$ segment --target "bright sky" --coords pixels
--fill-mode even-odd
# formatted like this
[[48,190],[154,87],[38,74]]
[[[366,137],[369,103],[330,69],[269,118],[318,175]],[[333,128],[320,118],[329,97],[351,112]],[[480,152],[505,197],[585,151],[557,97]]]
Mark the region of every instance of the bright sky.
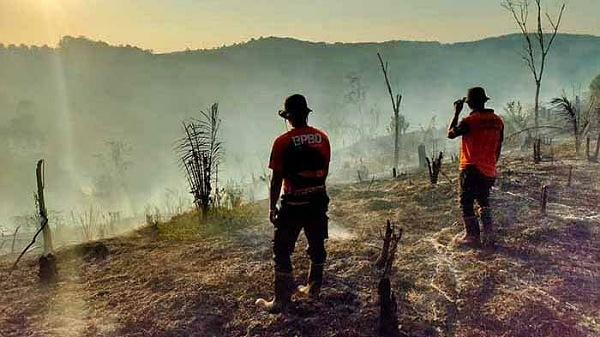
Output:
[[[352,42],[398,40],[435,40],[443,42],[465,41],[516,32],[515,26],[508,12],[500,6],[502,0],[242,0],[0,0],[0,43],[47,45],[54,46],[63,35],[84,36],[114,44],[130,44],[159,52],[216,47],[263,36],[284,36],[313,41]],[[567,0],[567,9],[561,31],[565,32],[600,35],[600,0]],[[543,0],[554,13],[558,8],[558,0]]]

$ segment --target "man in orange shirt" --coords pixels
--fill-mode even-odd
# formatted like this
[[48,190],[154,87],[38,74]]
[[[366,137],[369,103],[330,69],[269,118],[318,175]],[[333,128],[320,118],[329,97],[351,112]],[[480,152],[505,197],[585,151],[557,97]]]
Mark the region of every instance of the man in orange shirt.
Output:
[[[489,198],[490,190],[494,183],[497,172],[496,165],[500,155],[503,139],[504,122],[492,109],[485,109],[485,103],[489,100],[483,88],[475,87],[468,90],[467,97],[454,102],[455,113],[448,129],[448,138],[453,139],[462,135],[460,154],[460,202],[465,230],[465,236],[457,242],[460,244],[475,247],[481,245],[479,223],[474,211],[474,202],[477,201],[479,208],[479,214],[484,236],[483,245],[492,248],[494,244],[492,219]],[[472,110],[470,114],[458,123],[458,118],[465,102]]]
[[[272,171],[270,186],[269,218],[275,227],[273,246],[275,269],[274,287],[275,295],[273,300],[258,299],[255,304],[271,313],[278,313],[285,310],[290,303],[292,294],[296,291],[294,287],[291,258],[299,233],[303,229],[308,242],[307,252],[311,261],[307,284],[297,288],[297,295],[302,296],[318,297],[322,283],[324,262],[326,258],[324,242],[328,235],[328,219],[327,214],[329,199],[326,191],[325,184],[328,173],[331,152],[328,136],[322,131],[307,124],[310,110],[304,96],[296,94],[286,98],[283,109],[278,112],[291,125],[292,129],[276,138],[273,145],[270,158],[269,167]],[[276,207],[283,187],[280,207]]]

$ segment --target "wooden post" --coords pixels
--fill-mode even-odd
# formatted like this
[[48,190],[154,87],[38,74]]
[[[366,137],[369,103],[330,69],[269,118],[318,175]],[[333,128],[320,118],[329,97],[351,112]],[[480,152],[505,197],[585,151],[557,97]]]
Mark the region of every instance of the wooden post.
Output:
[[541,211],[543,215],[546,215],[547,211],[548,192],[548,187],[547,185],[543,185],[541,195]]

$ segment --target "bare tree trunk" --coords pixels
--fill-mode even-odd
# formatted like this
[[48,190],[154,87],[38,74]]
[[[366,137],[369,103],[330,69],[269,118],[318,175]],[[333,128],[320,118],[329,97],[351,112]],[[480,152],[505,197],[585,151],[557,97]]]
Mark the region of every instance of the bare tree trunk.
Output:
[[534,112],[534,126],[536,131],[535,132],[535,139],[537,140],[539,137],[539,131],[538,133],[539,127],[539,110],[540,106],[539,101],[540,97],[541,85],[541,79],[535,81],[536,87],[535,95]]
[[397,168],[399,163],[399,153],[400,143],[399,145],[400,139],[400,135],[399,131],[400,127],[399,122],[399,114],[397,110],[395,110],[394,113],[394,121],[395,126],[394,135],[394,168]]
[[42,282],[52,282],[56,277],[57,273],[56,260],[53,254],[53,248],[52,233],[48,223],[47,211],[45,203],[44,192],[45,183],[44,174],[44,161],[39,159],[36,169],[36,176],[38,192],[36,198],[39,210],[40,226],[43,236],[43,252],[39,260],[39,277]]
[[40,225],[42,229],[43,239],[43,251],[42,256],[46,256],[52,253],[53,249],[53,245],[52,236],[51,230],[48,224],[47,212],[45,203],[44,192],[44,160],[39,160],[37,164],[36,171],[37,188],[38,192],[36,197],[39,209]]
[[399,113],[400,105],[402,99],[402,95],[398,94],[394,96],[389,80],[388,75],[388,64],[384,62],[379,52],[377,55],[379,60],[380,66],[383,73],[387,89],[392,103],[393,111],[394,135],[394,159],[393,168],[397,168],[399,164],[400,138],[400,132],[404,127],[404,123],[400,124],[401,117]]

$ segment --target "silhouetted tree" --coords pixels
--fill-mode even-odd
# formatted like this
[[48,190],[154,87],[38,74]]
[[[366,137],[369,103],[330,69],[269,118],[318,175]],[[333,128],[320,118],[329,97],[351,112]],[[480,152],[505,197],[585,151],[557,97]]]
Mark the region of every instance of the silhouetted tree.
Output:
[[394,158],[393,169],[397,170],[399,163],[399,154],[401,143],[400,145],[401,139],[400,138],[402,130],[405,130],[405,117],[399,114],[400,104],[402,99],[402,95],[398,94],[394,95],[393,91],[390,84],[388,76],[388,63],[383,61],[382,57],[379,52],[377,54],[381,69],[383,73],[387,89],[392,103],[393,111],[393,121],[394,143]]
[[219,129],[221,121],[218,114],[218,103],[214,103],[210,108],[209,112],[201,111],[201,119],[193,119],[189,122],[183,122],[183,127],[185,132],[185,136],[179,140],[177,147],[179,154],[181,163],[185,171],[187,180],[194,198],[194,202],[203,219],[206,216],[212,204],[212,199],[211,194],[213,190],[217,191],[218,173],[218,166],[220,162],[223,150],[221,141],[219,139]]
[[[537,128],[539,125],[539,108],[540,91],[548,54],[557,34],[566,5],[563,2],[558,13],[554,19],[546,12],[546,18],[551,27],[549,34],[544,31],[542,13],[542,0],[535,0],[536,27],[533,34],[529,29],[528,24],[530,4],[530,0],[504,0],[502,4],[512,15],[514,20],[521,32],[525,41],[524,52],[521,56],[526,63],[534,78],[536,88],[535,93],[534,115],[535,131],[537,136]],[[539,44],[536,47],[535,43]]]

